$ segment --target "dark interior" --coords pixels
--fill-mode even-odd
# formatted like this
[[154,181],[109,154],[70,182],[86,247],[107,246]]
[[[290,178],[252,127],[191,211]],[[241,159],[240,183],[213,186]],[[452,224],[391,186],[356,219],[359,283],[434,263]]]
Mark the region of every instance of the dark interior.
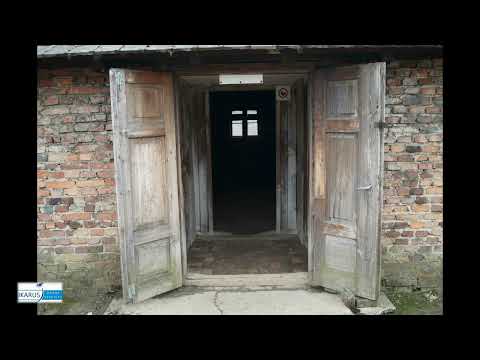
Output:
[[[242,91],[240,92],[212,92],[210,98],[210,110],[212,126],[212,164],[214,231],[225,232],[236,234],[250,234],[275,230],[275,184],[276,180],[275,157],[275,91]],[[257,120],[257,136],[253,135],[255,125],[253,120]],[[247,110],[255,110],[257,114],[247,114]],[[232,114],[232,111],[242,112],[240,114]],[[251,125],[249,131],[248,119]],[[239,134],[241,128],[241,136],[234,136]],[[232,121],[237,122],[233,126]]]

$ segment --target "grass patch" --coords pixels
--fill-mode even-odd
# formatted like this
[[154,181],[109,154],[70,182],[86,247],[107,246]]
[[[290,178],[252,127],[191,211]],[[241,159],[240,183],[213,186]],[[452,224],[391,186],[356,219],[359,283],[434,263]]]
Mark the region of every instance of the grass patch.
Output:
[[423,290],[407,292],[394,289],[385,289],[386,294],[390,300],[395,305],[396,311],[390,315],[443,315],[443,302],[439,293],[435,290]]

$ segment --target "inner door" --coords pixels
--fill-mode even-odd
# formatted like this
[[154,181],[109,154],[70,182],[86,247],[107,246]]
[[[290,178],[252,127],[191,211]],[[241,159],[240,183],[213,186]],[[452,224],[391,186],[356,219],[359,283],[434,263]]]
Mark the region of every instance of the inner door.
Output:
[[212,119],[212,168],[214,231],[238,234],[250,234],[275,230],[275,184],[276,180],[275,153],[275,93],[271,91],[249,91],[227,92],[221,91],[210,93],[210,111]]
[[138,302],[182,286],[182,275],[178,189],[176,137],[172,75],[168,73],[110,69],[110,81],[118,215],[119,227],[119,237],[121,248],[122,280],[124,298],[129,302]]
[[380,231],[382,202],[383,142],[381,127],[384,117],[385,62],[346,67],[330,68],[315,71],[313,75],[313,137],[311,153],[312,165],[311,175],[310,236],[313,247],[313,259],[312,284],[342,292],[348,290],[358,296],[374,300],[378,298],[380,275]]

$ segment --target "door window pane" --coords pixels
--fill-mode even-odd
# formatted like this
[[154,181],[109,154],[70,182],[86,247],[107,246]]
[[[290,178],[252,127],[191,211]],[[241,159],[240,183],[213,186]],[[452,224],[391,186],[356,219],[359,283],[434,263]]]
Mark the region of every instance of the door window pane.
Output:
[[248,120],[247,125],[247,136],[257,136],[258,134],[258,125],[257,120]]
[[243,121],[241,120],[233,120],[232,123],[232,137],[242,137],[243,135],[243,124],[242,126]]

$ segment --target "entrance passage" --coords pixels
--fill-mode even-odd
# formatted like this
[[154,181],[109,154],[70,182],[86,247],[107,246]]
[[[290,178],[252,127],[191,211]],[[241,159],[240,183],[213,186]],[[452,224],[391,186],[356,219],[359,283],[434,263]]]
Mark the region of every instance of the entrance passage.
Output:
[[224,239],[198,238],[189,250],[188,271],[192,273],[213,275],[262,274],[272,274],[302,272],[307,272],[307,250],[298,240],[296,236],[287,237],[271,240],[261,236],[248,238],[236,237]]
[[210,98],[210,110],[212,125],[212,174],[213,196],[213,227],[215,232],[225,232],[235,234],[252,234],[274,230],[276,210],[275,205],[275,185],[276,181],[275,154],[275,91],[242,91],[240,92],[212,92]]

